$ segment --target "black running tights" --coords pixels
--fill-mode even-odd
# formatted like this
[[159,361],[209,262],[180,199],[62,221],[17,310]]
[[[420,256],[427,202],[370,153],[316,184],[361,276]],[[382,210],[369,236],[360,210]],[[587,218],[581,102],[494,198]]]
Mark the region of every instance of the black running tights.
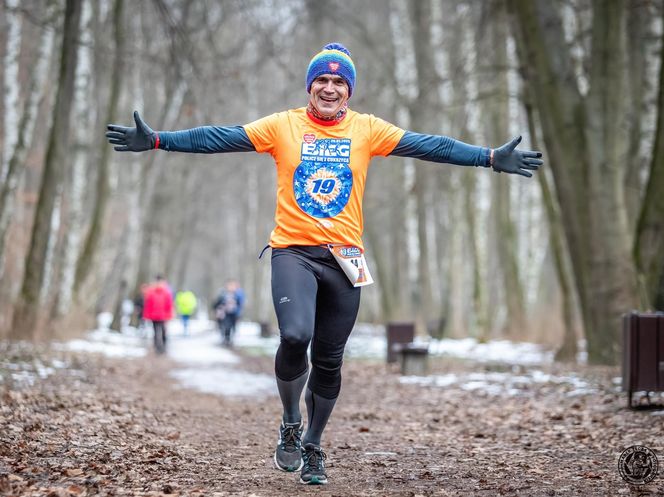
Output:
[[280,345],[276,353],[275,370],[278,379],[290,382],[307,372],[307,349],[311,342],[311,369],[308,386],[312,392],[326,399],[337,399],[341,384],[341,370],[344,348],[356,320],[360,299],[360,288],[353,287],[327,248],[316,246],[272,249],[272,295],[280,331]]

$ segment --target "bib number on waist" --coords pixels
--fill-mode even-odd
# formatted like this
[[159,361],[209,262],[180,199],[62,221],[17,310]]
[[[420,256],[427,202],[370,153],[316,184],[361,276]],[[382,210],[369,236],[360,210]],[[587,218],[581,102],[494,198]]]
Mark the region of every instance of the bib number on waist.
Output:
[[374,282],[367,265],[365,257],[362,251],[359,247],[348,245],[328,245],[328,248],[351,283],[355,287],[367,286]]

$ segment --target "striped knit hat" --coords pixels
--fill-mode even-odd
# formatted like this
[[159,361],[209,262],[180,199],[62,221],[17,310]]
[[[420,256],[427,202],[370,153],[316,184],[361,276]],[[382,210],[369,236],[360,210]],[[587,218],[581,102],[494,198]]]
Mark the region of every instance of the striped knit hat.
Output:
[[306,89],[309,94],[313,81],[318,77],[324,74],[332,74],[341,76],[347,84],[349,89],[349,98],[352,94],[354,89],[356,73],[354,64],[351,58],[350,52],[341,43],[331,43],[326,45],[321,51],[312,58],[309,64],[306,77]]

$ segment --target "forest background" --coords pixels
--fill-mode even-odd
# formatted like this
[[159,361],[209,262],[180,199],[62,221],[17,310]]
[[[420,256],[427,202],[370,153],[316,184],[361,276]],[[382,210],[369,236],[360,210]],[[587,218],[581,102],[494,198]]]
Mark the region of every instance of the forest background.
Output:
[[274,112],[307,104],[304,76],[309,59],[326,43],[337,40],[350,48],[359,75],[350,106],[414,131],[446,135],[493,148],[522,133],[522,148],[543,150],[546,164],[531,180],[488,170],[427,163],[399,158],[375,159],[370,168],[364,204],[364,240],[376,285],[364,289],[359,320],[375,322],[414,320],[420,332],[440,336],[530,340],[557,347],[559,359],[574,359],[581,340],[591,363],[616,364],[620,351],[621,315],[633,309],[664,310],[664,94],[662,56],[664,9],[662,0],[353,0],[199,0],[3,0],[0,11],[0,336],[16,339],[51,338],[72,330],[90,328],[100,310],[115,312],[159,272],[177,289],[190,289],[209,303],[227,278],[238,278],[247,295],[246,319],[273,323],[269,258],[257,259],[273,227],[276,173],[270,157],[255,154],[199,155],[168,153],[118,154],[103,139],[107,122],[131,125],[135,108],[154,129],[176,130],[205,124],[242,125]]

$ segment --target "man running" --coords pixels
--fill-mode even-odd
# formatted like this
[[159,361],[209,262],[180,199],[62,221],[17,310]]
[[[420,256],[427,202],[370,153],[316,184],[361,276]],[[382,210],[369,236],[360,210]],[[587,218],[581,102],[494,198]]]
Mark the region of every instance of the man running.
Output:
[[[369,162],[373,156],[402,156],[442,163],[491,168],[495,171],[530,176],[542,163],[540,152],[518,150],[519,137],[496,149],[469,145],[445,136],[427,135],[404,130],[372,115],[356,113],[347,106],[355,87],[357,73],[350,53],[342,44],[330,43],[310,60],[305,81],[309,99],[307,106],[274,114],[242,126],[206,126],[175,132],[154,131],[134,112],[135,127],[109,125],[106,135],[117,151],[143,151],[153,149],[200,153],[214,153],[252,151],[272,154],[277,170],[276,226],[271,235],[272,295],[280,332],[280,342],[275,361],[275,374],[283,409],[274,461],[277,468],[286,471],[300,471],[300,482],[307,484],[325,484],[328,480],[324,463],[326,456],[321,447],[321,438],[340,391],[343,352],[359,310],[360,287],[372,281],[363,255],[362,232],[362,201]],[[306,385],[305,400],[308,417],[306,433],[298,403]],[[308,365],[307,350],[311,344],[311,370]]]

